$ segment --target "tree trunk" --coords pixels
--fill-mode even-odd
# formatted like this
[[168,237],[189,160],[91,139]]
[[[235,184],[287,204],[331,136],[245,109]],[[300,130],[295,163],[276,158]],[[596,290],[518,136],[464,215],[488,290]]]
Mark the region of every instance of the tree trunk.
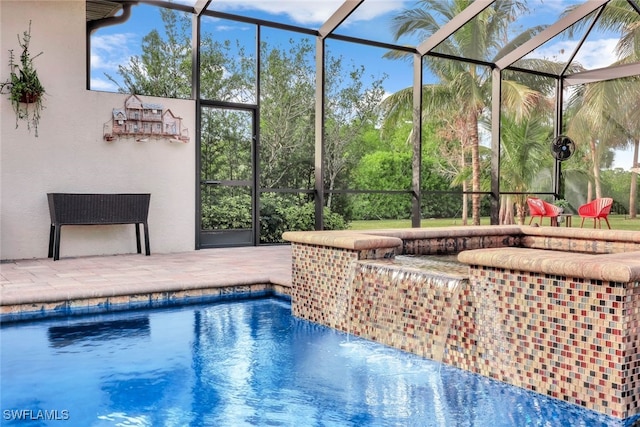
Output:
[[[632,171],[631,176],[631,180],[629,200],[629,218],[635,219],[637,216],[637,184],[638,172]],[[640,138],[634,141],[633,166],[633,168],[640,168],[640,164],[638,162],[639,158],[640,144]]]
[[594,181],[595,187],[595,197],[600,198],[602,197],[600,177],[600,164],[599,157],[597,153],[597,148],[595,139],[591,139],[590,144],[592,160]]
[[[462,189],[463,193],[462,200],[462,212],[461,217],[462,221],[462,225],[468,225],[468,196],[466,192],[468,189],[468,185],[466,180],[462,182]],[[464,170],[466,166],[464,145],[461,147],[460,166],[460,170]]]
[[472,174],[472,225],[480,225],[480,164],[479,147],[478,124],[478,113],[474,110],[472,110],[468,118],[467,126],[469,126],[468,132],[469,138],[469,144],[471,148]]
[[332,194],[333,196],[332,190],[334,189],[335,181],[335,175],[331,174],[329,174],[329,191],[326,197],[325,202],[325,207],[331,209],[332,203]]
[[499,220],[500,224],[505,225],[510,225],[515,223],[514,218],[514,212],[513,208],[514,206],[513,199],[511,195],[501,195],[501,201],[499,213]]
[[521,201],[517,202],[516,201],[517,217],[517,224],[520,225],[524,225],[526,216],[526,207],[525,209],[526,202],[524,203]]

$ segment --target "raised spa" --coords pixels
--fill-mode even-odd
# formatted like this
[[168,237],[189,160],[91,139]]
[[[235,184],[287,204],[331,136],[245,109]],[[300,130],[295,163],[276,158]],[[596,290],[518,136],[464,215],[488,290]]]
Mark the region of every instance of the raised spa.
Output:
[[[284,238],[292,243],[292,313],[297,316],[457,367],[594,410],[619,419],[632,420],[640,416],[640,232],[524,226],[483,226],[422,229],[374,230],[363,232],[329,231],[285,233]],[[398,255],[428,255],[457,253],[457,259],[469,266],[467,275],[443,271],[434,271],[388,262]]]

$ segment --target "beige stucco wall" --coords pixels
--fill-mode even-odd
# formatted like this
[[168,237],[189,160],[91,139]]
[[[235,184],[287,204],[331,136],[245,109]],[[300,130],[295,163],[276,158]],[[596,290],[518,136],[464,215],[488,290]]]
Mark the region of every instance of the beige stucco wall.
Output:
[[[143,101],[161,104],[182,118],[191,138],[186,144],[157,140],[141,143],[127,138],[108,143],[103,140],[103,124],[110,120],[112,108],[123,108],[126,95],[86,91],[85,0],[0,0],[0,81],[8,78],[8,49],[19,51],[17,36],[27,29],[32,20],[31,52],[45,52],[35,61],[47,94],[37,137],[27,131],[26,123],[19,121],[19,128],[15,129],[15,117],[6,94],[0,97],[0,174],[0,259],[46,258],[50,226],[46,192],[122,193],[137,192],[151,193],[149,220],[151,253],[190,251],[194,249],[195,241],[195,105],[193,101],[145,97],[140,97]],[[67,226],[62,229],[61,260],[70,256],[128,253],[136,251],[134,225],[116,226]]]

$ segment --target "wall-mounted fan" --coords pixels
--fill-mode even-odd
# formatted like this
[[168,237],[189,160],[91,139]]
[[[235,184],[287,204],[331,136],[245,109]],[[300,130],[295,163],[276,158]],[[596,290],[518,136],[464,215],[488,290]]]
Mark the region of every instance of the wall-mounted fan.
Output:
[[575,145],[574,141],[567,136],[559,135],[551,141],[551,152],[555,159],[559,161],[563,161],[568,159],[572,156],[575,151]]

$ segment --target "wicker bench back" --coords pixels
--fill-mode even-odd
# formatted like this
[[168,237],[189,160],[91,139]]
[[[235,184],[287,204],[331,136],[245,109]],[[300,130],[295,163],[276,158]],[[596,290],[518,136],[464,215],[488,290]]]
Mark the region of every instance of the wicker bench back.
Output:
[[48,256],[58,261],[60,250],[60,230],[63,225],[97,225],[120,224],[135,224],[137,252],[141,254],[140,226],[144,226],[145,250],[146,255],[150,255],[148,224],[147,223],[150,199],[150,194],[146,193],[136,194],[95,194],[73,193],[47,193],[51,224]]
[[118,224],[141,223],[147,222],[150,194],[85,194],[63,193],[47,193],[52,224],[70,225],[75,224],[97,225],[102,224]]

